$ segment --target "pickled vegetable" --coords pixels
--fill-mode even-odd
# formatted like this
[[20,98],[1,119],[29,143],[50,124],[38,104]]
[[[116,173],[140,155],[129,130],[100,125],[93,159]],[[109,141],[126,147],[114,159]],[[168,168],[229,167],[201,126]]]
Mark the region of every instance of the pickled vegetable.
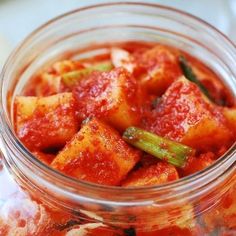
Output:
[[204,64],[190,55],[180,50],[167,45],[135,42],[110,45],[104,54],[77,59],[63,59],[56,61],[42,69],[34,75],[21,94],[15,97],[14,104],[14,122],[16,134],[25,146],[41,161],[55,169],[75,178],[100,184],[120,186],[125,185],[130,186],[157,185],[195,173],[208,167],[224,154],[235,141],[236,106],[233,97],[215,73]]
[[[131,202],[137,200],[132,193],[136,187],[158,189],[158,185],[169,185],[182,178],[196,173],[208,168],[225,153],[236,141],[236,101],[217,74],[196,58],[179,49],[157,43],[126,42],[109,44],[103,54],[83,58],[83,54],[78,57],[60,59],[40,69],[32,78],[19,95],[13,97],[9,96],[9,102],[14,98],[14,128],[19,139],[39,161],[63,174],[78,180],[103,185],[114,186],[130,193]],[[50,211],[49,217],[54,229],[48,227],[48,221],[41,229],[47,236],[49,231],[53,235],[75,235],[79,234],[98,235],[136,235],[140,236],[149,235],[183,235],[196,236],[208,234],[224,235],[225,232],[236,232],[235,221],[235,187],[228,191],[222,189],[223,195],[218,203],[218,188],[201,198],[199,193],[199,204],[183,199],[175,199],[175,189],[170,190],[163,188],[168,199],[163,199],[160,192],[160,202],[164,202],[165,210],[157,199],[146,206],[126,206],[122,215],[116,214],[116,208],[104,211],[102,204],[97,208],[95,217],[91,217],[92,212],[79,212],[87,217],[101,222],[79,221],[60,210]],[[137,192],[147,200],[153,198],[144,191]],[[0,229],[0,234],[8,230],[0,219],[0,224],[5,226]],[[175,205],[168,201],[169,197],[179,202]],[[22,222],[12,220],[13,224],[21,226]],[[204,209],[204,217],[198,214]],[[217,204],[212,207],[212,199]],[[102,222],[109,221],[109,226]],[[117,225],[118,221],[126,224]]]
[[138,128],[134,127],[129,127],[124,133],[122,138],[132,145],[148,153],[169,163],[175,166],[182,167],[184,166],[188,157],[188,156],[193,155],[195,151],[191,148],[182,144],[163,138],[154,134]]

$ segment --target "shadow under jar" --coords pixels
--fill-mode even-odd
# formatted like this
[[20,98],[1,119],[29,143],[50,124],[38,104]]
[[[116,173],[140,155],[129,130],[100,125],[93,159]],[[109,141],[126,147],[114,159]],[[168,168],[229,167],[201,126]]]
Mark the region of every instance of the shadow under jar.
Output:
[[126,2],[97,5],[77,10],[52,20],[31,34],[12,54],[8,60],[1,74],[1,146],[4,159],[4,166],[0,173],[0,235],[149,235],[236,235],[236,184],[235,165],[236,155],[235,144],[218,160],[214,164],[200,172],[172,183],[156,186],[132,188],[127,188],[103,186],[76,180],[57,172],[39,161],[23,146],[14,133],[13,120],[13,102],[16,95],[21,93],[26,83],[36,72],[49,63],[66,57],[81,58],[91,55],[97,55],[107,50],[106,46],[98,49],[88,46],[116,42],[133,41],[156,42],[170,45],[183,50],[199,59],[212,69],[223,81],[235,97],[236,93],[236,50],[234,46],[228,39],[215,29],[204,22],[185,13],[173,9],[151,4]]

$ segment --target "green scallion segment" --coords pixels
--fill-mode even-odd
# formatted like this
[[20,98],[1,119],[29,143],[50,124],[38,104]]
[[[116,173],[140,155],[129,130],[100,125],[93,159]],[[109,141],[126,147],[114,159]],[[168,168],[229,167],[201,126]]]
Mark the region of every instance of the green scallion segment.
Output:
[[162,160],[164,160],[173,165],[179,167],[184,167],[186,163],[188,156],[195,154],[195,150],[190,147],[187,146],[167,139],[159,136],[152,133],[136,127],[128,127],[123,134],[123,139],[128,143],[139,149],[143,150],[143,151],[152,155]]
[[207,89],[201,82],[194,73],[192,69],[189,65],[189,64],[186,59],[182,54],[180,57],[179,55],[179,60],[180,66],[182,70],[185,77],[192,82],[196,84],[203,93],[204,94],[208,97],[208,99],[214,102],[214,101],[213,97],[212,97]]
[[100,72],[110,71],[113,67],[111,63],[102,63],[90,67],[79,70],[72,71],[64,74],[62,76],[62,80],[66,86],[71,87],[72,87],[77,83],[90,74],[94,71],[102,71]]

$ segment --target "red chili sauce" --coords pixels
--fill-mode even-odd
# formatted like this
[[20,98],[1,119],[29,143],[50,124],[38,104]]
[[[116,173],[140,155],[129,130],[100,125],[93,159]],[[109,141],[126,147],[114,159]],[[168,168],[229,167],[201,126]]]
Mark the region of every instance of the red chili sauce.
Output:
[[[202,62],[179,49],[156,43],[126,42],[112,45],[106,45],[107,53],[94,57],[76,60],[72,57],[49,64],[34,76],[26,86],[22,94],[16,97],[14,103],[14,114],[15,130],[22,143],[40,160],[55,169],[69,176],[82,180],[104,185],[127,187],[156,185],[170,182],[199,171],[209,166],[226,152],[235,141],[236,125],[236,111],[235,100],[229,90],[215,73]],[[190,235],[188,228],[180,227],[177,223],[169,228],[158,231],[161,235]],[[144,141],[155,146],[159,145],[161,152],[153,154],[153,147],[148,150],[144,148]],[[185,150],[182,156],[172,150],[173,145],[178,145]],[[90,235],[111,235],[99,227]],[[154,233],[139,233],[136,235],[158,235]],[[228,215],[228,221],[232,220],[232,227],[234,219]],[[175,164],[170,160],[169,155],[175,160]],[[157,144],[157,136],[161,142]]]
[[[153,185],[172,181],[200,170],[211,164],[225,152],[235,142],[235,128],[236,110],[233,99],[228,90],[213,71],[195,58],[175,48],[165,45],[128,42],[119,44],[107,45],[108,52],[102,55],[79,60],[68,59],[55,62],[42,70],[28,83],[22,95],[16,97],[14,105],[15,119],[15,128],[18,136],[25,146],[41,160],[56,169],[77,178],[101,184],[130,186]],[[169,164],[162,168],[162,172],[150,171],[169,161],[148,155],[154,161],[149,165],[145,165],[146,152],[125,141],[122,137],[123,132],[130,127],[137,127],[173,141],[186,145],[194,149],[194,154],[186,156],[184,164],[180,167]],[[199,82],[192,82],[184,70],[186,66]],[[162,174],[172,172],[173,167],[176,173],[174,178],[169,177],[161,178]],[[185,65],[181,64],[180,56],[185,58]],[[208,94],[203,94],[202,85]],[[155,176],[155,181],[149,181]]]

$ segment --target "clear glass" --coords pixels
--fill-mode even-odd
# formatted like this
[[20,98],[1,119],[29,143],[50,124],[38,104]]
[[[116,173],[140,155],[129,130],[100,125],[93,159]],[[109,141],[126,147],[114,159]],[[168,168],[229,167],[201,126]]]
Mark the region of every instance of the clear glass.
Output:
[[68,57],[84,57],[94,54],[98,54],[107,49],[104,43],[122,41],[136,41],[159,42],[177,47],[184,50],[203,61],[219,75],[236,97],[236,50],[233,44],[222,34],[206,23],[183,12],[153,4],[141,3],[118,2],[98,5],[77,10],[52,20],[31,34],[12,54],[8,60],[1,74],[1,144],[4,157],[4,167],[0,175],[0,186],[4,186],[0,193],[0,235],[87,235],[111,235],[200,235],[236,235],[236,150],[235,145],[219,160],[210,167],[193,175],[172,183],[152,187],[126,188],[101,186],[76,180],[59,173],[40,162],[25,149],[14,134],[12,122],[12,102],[15,96],[20,93],[25,84],[36,71],[55,60]]

